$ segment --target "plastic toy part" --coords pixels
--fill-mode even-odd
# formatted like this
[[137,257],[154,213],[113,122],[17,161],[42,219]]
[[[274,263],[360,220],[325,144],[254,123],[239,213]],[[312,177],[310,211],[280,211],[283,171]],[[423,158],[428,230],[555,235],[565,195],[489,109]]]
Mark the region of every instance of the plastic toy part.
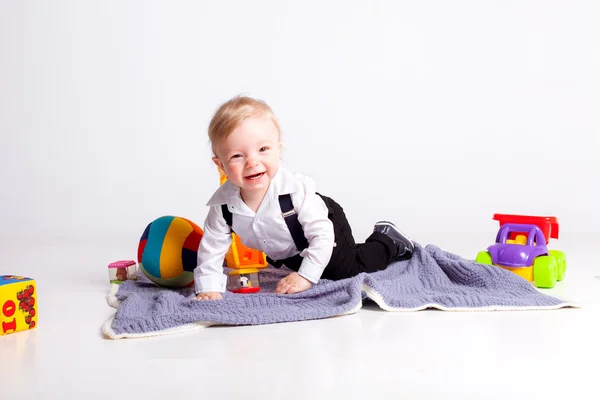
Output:
[[219,172],[220,178],[220,185],[221,185],[227,181],[227,176],[224,170],[223,170],[219,167],[217,167]]
[[36,284],[35,280],[25,277],[13,275],[0,275],[0,336],[34,328],[36,327],[38,319],[38,309]]
[[557,281],[561,281],[564,279],[566,272],[567,265],[566,262],[566,256],[564,252],[557,250],[549,250],[549,255],[556,260],[557,266]]
[[533,280],[536,286],[542,288],[550,288],[554,287],[557,281],[558,273],[557,268],[557,264],[554,258],[550,256],[541,256],[536,258],[535,257],[533,268],[534,275]]
[[516,236],[517,237],[513,240],[509,239],[506,240],[506,243],[514,244],[518,244],[525,245],[527,239],[525,235],[520,234]]
[[120,261],[116,261],[108,265],[109,277],[110,282],[113,283],[119,284],[127,280],[137,280],[137,265],[135,261],[131,260],[122,260]]
[[234,293],[255,293],[261,290],[260,289],[259,270],[255,268],[249,268],[245,269],[236,269],[229,272],[227,283],[227,290],[228,290]]
[[226,255],[225,260],[228,268],[237,269],[249,269],[247,268],[261,269],[267,267],[268,263],[266,259],[266,255],[262,252],[245,246],[234,232],[232,235],[232,243]]
[[564,279],[566,272],[566,257],[564,252],[556,250],[549,250],[547,246],[550,238],[558,238],[559,226],[556,217],[546,217],[500,214],[494,214],[493,219],[499,221],[500,227],[494,244],[488,247],[486,251],[479,252],[475,261],[481,264],[494,265],[512,272],[531,282],[538,288],[551,288]]
[[[559,238],[559,226],[557,218],[552,216],[531,216],[507,214],[494,214],[493,219],[498,221],[501,228],[504,224],[509,223],[530,224],[537,225],[541,230],[546,240],[546,244],[548,244],[550,238],[557,239]],[[513,232],[514,237],[510,237],[513,239],[519,234],[523,234],[520,232]]]

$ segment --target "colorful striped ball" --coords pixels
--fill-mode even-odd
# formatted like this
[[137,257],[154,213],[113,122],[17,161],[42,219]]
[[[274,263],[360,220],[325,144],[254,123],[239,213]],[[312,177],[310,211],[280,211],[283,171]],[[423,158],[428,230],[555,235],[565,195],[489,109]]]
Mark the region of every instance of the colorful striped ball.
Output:
[[197,250],[204,231],[198,226],[185,218],[174,216],[164,216],[155,220],[148,225],[143,233],[138,246],[138,261],[140,268],[148,279],[161,286],[176,288],[190,286],[194,283],[193,271],[197,264]]

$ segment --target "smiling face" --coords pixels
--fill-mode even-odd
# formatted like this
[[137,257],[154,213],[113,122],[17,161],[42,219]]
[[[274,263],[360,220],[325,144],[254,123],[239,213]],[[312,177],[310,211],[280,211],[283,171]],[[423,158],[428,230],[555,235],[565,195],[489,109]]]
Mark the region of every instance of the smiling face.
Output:
[[268,116],[262,115],[243,120],[231,133],[228,137],[222,140],[215,145],[216,155],[213,160],[217,166],[224,170],[228,178],[235,186],[239,187],[243,198],[262,196],[267,192],[270,182],[278,171],[280,156],[280,139],[279,130]]

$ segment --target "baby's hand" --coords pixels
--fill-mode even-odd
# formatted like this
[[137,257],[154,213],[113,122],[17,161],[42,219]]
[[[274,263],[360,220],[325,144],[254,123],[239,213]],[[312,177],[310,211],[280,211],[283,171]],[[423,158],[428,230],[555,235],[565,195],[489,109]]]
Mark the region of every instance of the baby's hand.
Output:
[[205,293],[200,293],[196,295],[196,300],[221,300],[222,296],[220,292],[203,292]]
[[312,283],[303,277],[296,272],[294,272],[279,281],[275,290],[275,293],[284,294],[291,294],[301,292],[306,290],[312,287]]

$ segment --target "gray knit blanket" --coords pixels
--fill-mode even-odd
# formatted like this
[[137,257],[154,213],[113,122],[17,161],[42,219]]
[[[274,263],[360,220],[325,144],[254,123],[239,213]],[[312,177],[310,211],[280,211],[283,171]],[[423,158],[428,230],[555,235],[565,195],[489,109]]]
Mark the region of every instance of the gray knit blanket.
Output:
[[415,253],[410,260],[393,263],[386,270],[338,281],[322,280],[307,291],[291,295],[274,294],[276,283],[291,271],[284,267],[280,269],[270,267],[261,271],[261,291],[254,294],[237,294],[225,292],[222,300],[210,301],[195,301],[192,289],[170,289],[158,287],[140,274],[138,279],[112,285],[107,301],[118,310],[101,326],[105,338],[114,339],[144,337],[171,334],[200,329],[213,325],[252,325],[320,319],[356,313],[366,298],[370,299],[385,311],[416,311],[432,308],[445,311],[483,311],[555,309],[578,306],[572,303],[544,294],[530,283],[513,273],[494,266],[482,265],[445,251],[433,245],[422,246],[416,243]]

